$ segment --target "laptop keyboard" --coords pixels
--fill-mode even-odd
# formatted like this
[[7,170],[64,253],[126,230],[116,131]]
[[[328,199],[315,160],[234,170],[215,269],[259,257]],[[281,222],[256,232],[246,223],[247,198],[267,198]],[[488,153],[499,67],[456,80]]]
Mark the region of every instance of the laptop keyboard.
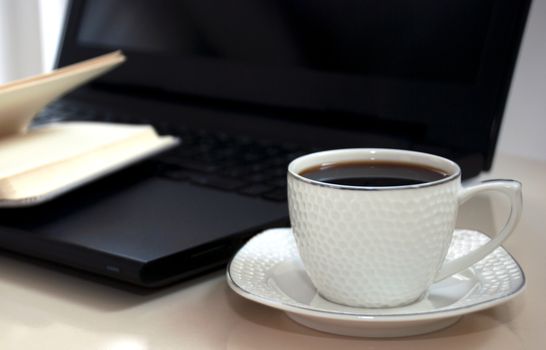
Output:
[[260,197],[272,201],[286,201],[286,171],[288,163],[299,156],[317,150],[286,143],[279,144],[268,140],[258,140],[248,137],[206,130],[198,130],[167,124],[163,122],[157,123],[141,118],[133,118],[89,109],[86,105],[84,109],[77,105],[65,102],[56,102],[43,110],[34,121],[34,125],[68,119],[88,120],[142,124],[152,124],[160,134],[167,134],[181,137],[181,144],[174,149],[155,157],[152,162],[158,175],[176,181],[189,182],[196,185],[234,192],[248,196]]

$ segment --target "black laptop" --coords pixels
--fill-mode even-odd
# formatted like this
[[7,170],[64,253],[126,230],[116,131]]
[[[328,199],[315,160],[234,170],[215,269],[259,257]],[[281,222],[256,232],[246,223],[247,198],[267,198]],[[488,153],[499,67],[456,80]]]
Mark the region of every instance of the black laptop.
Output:
[[70,2],[58,65],[62,66],[120,48],[129,58],[123,66],[47,107],[36,120],[37,124],[60,119],[91,120],[153,124],[160,133],[180,136],[182,143],[178,148],[126,169],[35,208],[0,209],[0,247],[10,251],[143,286],[160,286],[224,266],[236,249],[257,232],[269,227],[289,225],[286,200],[286,165],[299,155],[319,150],[352,147],[382,147],[410,149],[434,153],[453,159],[461,165],[465,177],[472,177],[491,167],[499,127],[530,2],[518,0],[401,1],[263,0],[213,1],[209,0],[79,0]]

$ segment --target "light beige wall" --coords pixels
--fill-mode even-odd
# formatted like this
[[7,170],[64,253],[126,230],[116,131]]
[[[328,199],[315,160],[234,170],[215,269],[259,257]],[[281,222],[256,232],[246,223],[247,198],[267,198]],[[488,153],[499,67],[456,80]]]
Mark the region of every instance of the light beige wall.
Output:
[[40,35],[40,26],[39,5],[38,0],[0,0],[0,82],[6,82],[15,79],[39,73],[43,70],[42,61],[42,55]]
[[546,0],[534,0],[529,17],[508,100],[497,151],[500,152],[546,160]]
[[64,17],[67,6],[67,0],[38,0],[40,6],[41,28],[41,34],[43,57],[43,66],[46,71],[50,70],[54,65],[57,53],[58,46],[64,21]]

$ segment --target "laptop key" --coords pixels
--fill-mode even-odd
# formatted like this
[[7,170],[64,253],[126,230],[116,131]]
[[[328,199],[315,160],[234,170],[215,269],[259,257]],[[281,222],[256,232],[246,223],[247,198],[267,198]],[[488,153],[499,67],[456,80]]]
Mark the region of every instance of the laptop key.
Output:
[[215,175],[202,174],[202,175],[190,177],[190,181],[195,184],[212,187],[224,190],[234,190],[244,186],[246,182],[236,179],[232,178],[228,178]]
[[263,198],[275,201],[286,201],[287,199],[287,189],[285,188],[278,188],[274,190],[266,193],[262,196]]
[[278,177],[271,179],[270,178],[267,182],[267,184],[277,187],[282,187],[286,186],[286,176],[281,176],[283,177]]
[[301,156],[308,154],[310,152],[308,152],[301,150],[299,151],[295,151],[290,153],[286,155],[285,159],[288,161],[291,161]]
[[210,174],[205,174],[191,171],[179,170],[169,170],[161,173],[161,175],[169,179],[176,181],[188,181],[194,184],[209,187],[225,190],[231,191],[236,190],[246,185],[246,183],[240,180],[231,178],[221,177],[216,175]]
[[239,177],[246,176],[254,172],[254,171],[251,167],[247,166],[246,166],[234,165],[236,166],[232,166],[228,167],[222,171],[222,175],[223,174],[230,177]]
[[217,171],[218,167],[214,164],[197,160],[185,158],[178,157],[175,155],[171,156],[160,158],[161,162],[186,170],[199,172],[206,173],[213,173]]
[[261,183],[266,182],[266,181],[271,179],[271,175],[266,172],[258,172],[260,173],[255,173],[250,175],[244,178],[246,179],[253,183]]
[[247,195],[253,196],[257,196],[262,195],[268,192],[271,192],[274,188],[273,186],[262,184],[253,184],[253,185],[245,187],[244,187],[238,191],[241,193]]

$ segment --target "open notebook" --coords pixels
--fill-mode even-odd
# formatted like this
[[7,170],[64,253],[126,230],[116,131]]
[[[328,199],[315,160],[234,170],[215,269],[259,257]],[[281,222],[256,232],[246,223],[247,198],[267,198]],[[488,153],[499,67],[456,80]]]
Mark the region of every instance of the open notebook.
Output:
[[112,69],[123,62],[125,58],[121,52],[117,51],[112,53],[61,68],[52,72],[0,85],[0,206],[20,206],[37,204],[57,196],[90,181],[171,147],[179,143],[176,138],[168,136],[159,136],[150,125],[130,125],[94,122],[58,122],[30,128],[33,117],[47,104],[73,89]]

